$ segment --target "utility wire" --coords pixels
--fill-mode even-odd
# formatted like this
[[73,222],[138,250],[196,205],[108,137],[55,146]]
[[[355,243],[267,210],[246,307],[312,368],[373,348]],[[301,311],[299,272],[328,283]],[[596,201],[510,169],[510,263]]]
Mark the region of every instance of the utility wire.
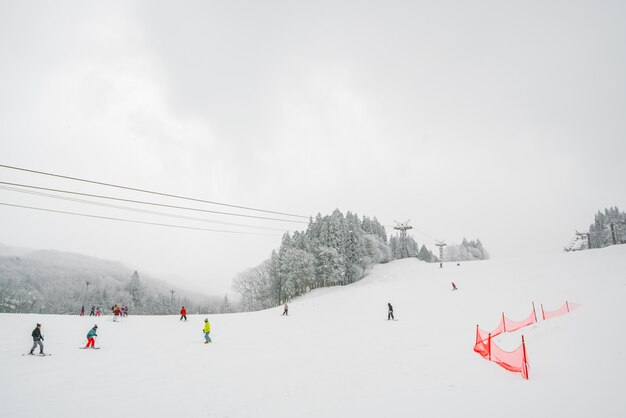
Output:
[[0,205],[5,206],[35,210],[56,213],[85,217],[117,221],[130,223],[134,223],[158,226],[191,230],[197,230],[213,232],[231,233],[235,234],[246,235],[275,236],[281,236],[277,234],[269,234],[226,230],[210,229],[206,228],[190,227],[178,225],[132,220],[120,218],[102,216],[56,210],[43,208],[20,205],[0,202]]
[[148,210],[108,204],[104,203],[68,197],[50,194],[41,192],[26,190],[4,186],[0,186],[0,189],[22,193],[58,199],[68,201],[88,204],[93,205],[137,212],[177,218],[218,224],[251,228],[284,232],[284,229],[275,228],[251,225],[226,222],[219,221],[173,214]]
[[308,222],[295,220],[274,218],[251,215],[239,214],[227,212],[215,211],[204,209],[194,208],[182,206],[170,205],[144,201],[120,198],[109,196],[85,193],[78,192],[59,189],[50,188],[35,186],[17,183],[5,182],[0,181],[0,184],[49,191],[91,197],[120,201],[124,202],[142,204],[175,209],[179,209],[200,212],[225,215],[232,216],[249,218],[293,223],[308,224]]
[[110,187],[111,187],[162,196],[192,201],[205,203],[229,207],[253,211],[261,212],[307,219],[309,218],[308,216],[272,211],[249,207],[223,203],[177,195],[165,193],[142,189],[124,186],[74,177],[23,168],[1,164],[0,163],[0,168],[4,168],[54,177],[100,185]]

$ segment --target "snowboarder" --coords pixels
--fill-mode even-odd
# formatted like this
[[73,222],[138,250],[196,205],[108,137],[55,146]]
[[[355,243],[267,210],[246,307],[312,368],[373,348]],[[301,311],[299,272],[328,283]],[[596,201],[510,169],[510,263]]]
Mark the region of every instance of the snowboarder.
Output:
[[285,303],[284,308],[283,314],[281,315],[285,316],[283,315],[288,315],[288,307],[287,303]]
[[90,312],[90,316],[95,316],[95,306],[92,306]]
[[29,355],[33,355],[33,351],[34,351],[37,345],[39,345],[40,349],[40,355],[44,355],[42,342],[44,339],[43,335],[41,335],[41,324],[37,323],[35,328],[32,333],[33,341],[33,345],[29,353]]
[[391,320],[395,320],[393,313],[393,308],[391,304],[389,302],[388,305],[388,320],[393,319]]
[[82,306],[80,312],[80,316],[84,316],[85,314],[85,306]]
[[180,312],[181,317],[179,321],[182,321],[184,319],[186,322],[187,320],[186,314],[187,312],[184,306],[183,306]]
[[205,338],[205,344],[212,342],[209,335],[210,331],[210,324],[207,317],[206,319],[205,317],[205,325],[203,329],[204,334]]
[[95,348],[95,338],[93,337],[97,337],[97,330],[98,326],[94,324],[94,327],[88,332],[87,337],[88,341],[86,347],[84,348]]
[[458,289],[453,281],[452,283],[451,281],[452,287],[452,291],[454,291],[458,290]]

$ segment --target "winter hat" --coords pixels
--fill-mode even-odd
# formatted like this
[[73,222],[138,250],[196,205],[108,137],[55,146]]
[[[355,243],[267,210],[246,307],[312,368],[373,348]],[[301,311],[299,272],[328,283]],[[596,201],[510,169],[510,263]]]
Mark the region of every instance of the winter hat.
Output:
[[204,318],[206,319],[203,321],[208,322],[208,318]]
[[98,328],[97,324],[96,326],[95,324],[93,328]]
[[41,326],[41,324],[37,323],[36,325],[37,327]]

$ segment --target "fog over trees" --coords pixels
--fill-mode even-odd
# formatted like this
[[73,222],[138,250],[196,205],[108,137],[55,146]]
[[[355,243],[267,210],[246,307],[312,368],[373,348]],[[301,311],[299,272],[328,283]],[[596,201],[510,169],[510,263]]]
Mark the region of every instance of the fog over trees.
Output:
[[131,314],[166,314],[177,313],[181,306],[185,306],[190,314],[197,313],[228,312],[232,311],[227,298],[211,297],[177,288],[163,281],[142,274],[120,263],[76,254],[53,251],[40,251],[21,249],[0,245],[0,312],[72,314],[78,313],[81,306],[85,305],[87,313],[93,305],[100,307],[104,313],[108,313],[113,305],[127,305]]

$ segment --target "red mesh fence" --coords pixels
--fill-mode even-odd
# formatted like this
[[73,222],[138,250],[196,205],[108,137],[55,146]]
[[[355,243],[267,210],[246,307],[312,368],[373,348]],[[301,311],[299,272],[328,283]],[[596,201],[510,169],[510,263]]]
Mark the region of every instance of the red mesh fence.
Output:
[[489,336],[483,338],[480,330],[477,325],[476,340],[474,348],[474,351],[480,354],[484,358],[488,359],[489,355]]
[[525,344],[522,336],[522,344],[512,352],[504,351],[493,342],[490,343],[490,360],[496,363],[507,370],[521,373],[523,378],[528,379],[528,363],[526,357]]
[[513,321],[505,316],[504,320],[506,332],[512,332],[532,324],[536,322],[536,316],[534,310],[532,311],[528,317],[524,320],[520,322]]
[[492,341],[492,336],[488,334],[486,340],[482,336],[481,331],[477,325],[476,340],[474,350],[484,358],[487,360],[492,361],[509,371],[521,373],[523,378],[528,379],[528,370],[529,368],[527,360],[524,339],[522,335],[522,345],[512,352],[508,352],[503,350]]
[[[529,366],[527,360],[524,339],[522,335],[522,345],[512,352],[504,351],[493,342],[492,338],[505,332],[513,332],[537,322],[536,312],[533,304],[533,310],[525,320],[519,322],[510,320],[503,312],[498,326],[493,331],[489,332],[482,330],[477,324],[474,351],[481,355],[485,359],[492,361],[509,371],[521,373],[523,378],[528,379],[528,372]],[[542,316],[544,320],[556,317],[578,309],[581,305],[566,301],[562,307],[555,311],[545,311],[541,304]]]
[[566,301],[564,305],[560,308],[554,311],[548,311],[544,310],[543,305],[541,305],[542,309],[542,315],[544,320],[560,316],[579,308],[582,305]]

